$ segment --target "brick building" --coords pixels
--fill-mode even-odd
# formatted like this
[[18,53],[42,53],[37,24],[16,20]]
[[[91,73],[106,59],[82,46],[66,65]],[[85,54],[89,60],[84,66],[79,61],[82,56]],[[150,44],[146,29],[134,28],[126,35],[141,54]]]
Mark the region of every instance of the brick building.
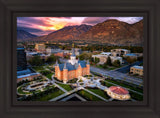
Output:
[[72,55],[70,56],[70,60],[68,60],[68,62],[62,64],[58,64],[58,62],[56,62],[55,69],[55,77],[59,80],[64,82],[65,83],[70,80],[76,78],[78,78],[80,76],[89,75],[90,73],[90,65],[88,60],[87,63],[84,61],[76,60],[75,50],[76,49],[72,48]]

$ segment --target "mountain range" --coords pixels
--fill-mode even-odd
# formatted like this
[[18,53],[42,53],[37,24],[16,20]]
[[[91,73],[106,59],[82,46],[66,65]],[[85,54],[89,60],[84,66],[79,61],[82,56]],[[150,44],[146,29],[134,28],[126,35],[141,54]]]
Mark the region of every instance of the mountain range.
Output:
[[25,41],[26,39],[33,38],[37,37],[37,36],[30,33],[24,30],[20,29],[18,29],[17,32],[17,40],[20,40]]
[[[28,38],[25,38],[27,34],[23,32],[19,32],[19,34],[17,30],[17,39],[22,40],[26,39],[24,40],[41,41],[63,41],[78,40],[88,42],[96,42],[112,44],[117,45],[142,45],[144,39],[143,38],[143,20],[140,21],[134,24],[129,24],[125,22],[119,21],[114,19],[110,19],[100,23],[99,23],[93,26],[83,24],[78,26],[79,25],[73,26],[68,26],[61,29],[48,34],[48,35],[36,37],[36,36],[29,33]],[[22,39],[20,38],[21,36],[22,38]]]

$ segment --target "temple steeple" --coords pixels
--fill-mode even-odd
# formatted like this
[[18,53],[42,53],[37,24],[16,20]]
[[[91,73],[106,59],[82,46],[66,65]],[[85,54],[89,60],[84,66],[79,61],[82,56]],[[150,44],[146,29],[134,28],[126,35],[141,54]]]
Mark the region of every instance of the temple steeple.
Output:
[[75,49],[74,48],[74,44],[72,44],[72,56],[71,54],[69,62],[73,65],[79,61],[77,59],[76,61]]
[[63,69],[67,69],[67,66],[65,62]]

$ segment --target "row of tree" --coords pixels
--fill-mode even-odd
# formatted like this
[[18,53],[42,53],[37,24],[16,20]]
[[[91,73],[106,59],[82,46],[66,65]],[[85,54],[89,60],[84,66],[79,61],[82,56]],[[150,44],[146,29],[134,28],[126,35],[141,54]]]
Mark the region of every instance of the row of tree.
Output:
[[41,58],[41,57],[37,55],[35,56],[28,61],[32,66],[40,66],[44,64],[45,63],[49,63],[47,64],[53,63],[57,62],[55,61],[59,59],[58,57],[53,55],[49,56],[46,60]]

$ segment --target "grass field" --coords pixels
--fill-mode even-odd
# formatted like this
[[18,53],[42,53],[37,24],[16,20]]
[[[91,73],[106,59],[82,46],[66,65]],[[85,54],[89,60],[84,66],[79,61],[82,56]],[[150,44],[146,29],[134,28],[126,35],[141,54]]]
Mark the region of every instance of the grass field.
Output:
[[63,88],[68,91],[71,91],[72,89],[70,85],[57,83],[57,84]]
[[48,93],[48,95],[42,96],[42,97],[35,100],[36,101],[47,101],[56,97],[64,93],[62,90],[58,89],[57,89],[52,93]]
[[17,91],[18,91],[19,94],[31,94],[31,92],[24,92],[22,89],[23,86],[20,86]]
[[103,101],[101,99],[83,90],[81,90],[77,92],[80,96],[84,97],[86,100],[91,101]]
[[53,73],[49,73],[51,74],[47,74],[46,76],[48,79],[52,79],[52,77]]
[[106,81],[101,81],[101,83],[102,85],[107,87],[114,86],[113,84],[109,83]]
[[143,93],[143,89],[137,88],[123,83],[112,80],[108,79],[105,79],[105,81],[107,81],[121,86],[127,88],[134,90],[138,92]]
[[105,91],[103,91],[97,88],[88,88],[88,90],[89,90],[96,94],[101,96],[102,97],[106,99],[109,99],[110,98]]
[[138,94],[131,91],[129,91],[129,93],[131,97],[132,98],[138,101],[143,101],[143,96]]

